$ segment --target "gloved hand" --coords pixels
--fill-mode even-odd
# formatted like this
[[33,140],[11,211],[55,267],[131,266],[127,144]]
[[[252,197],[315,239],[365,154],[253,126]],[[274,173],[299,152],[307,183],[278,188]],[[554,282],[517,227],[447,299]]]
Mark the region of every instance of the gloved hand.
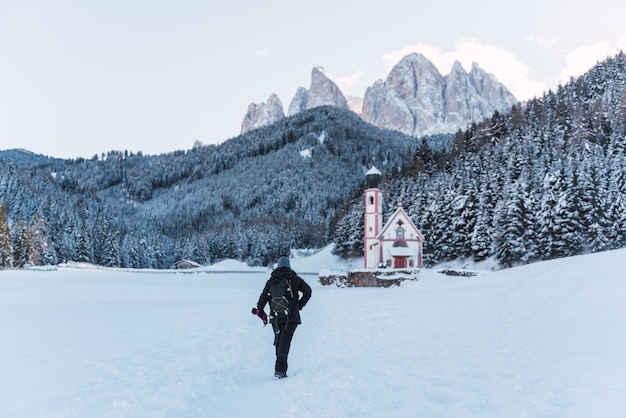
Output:
[[267,316],[264,311],[265,310],[258,310],[257,308],[257,315],[262,321],[264,325],[264,326],[268,324],[268,320]]
[[265,327],[266,324],[267,326],[268,321],[267,316],[263,310],[255,308],[252,308],[252,313],[259,317],[262,321]]

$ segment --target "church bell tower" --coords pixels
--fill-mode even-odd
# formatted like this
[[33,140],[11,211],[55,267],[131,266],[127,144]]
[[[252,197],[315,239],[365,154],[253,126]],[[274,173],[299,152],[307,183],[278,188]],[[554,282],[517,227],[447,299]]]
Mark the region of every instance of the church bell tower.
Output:
[[383,226],[382,199],[382,192],[378,187],[382,178],[381,172],[373,166],[366,174],[367,188],[364,193],[365,204],[364,223],[364,268],[379,268],[379,257],[380,251],[378,238]]

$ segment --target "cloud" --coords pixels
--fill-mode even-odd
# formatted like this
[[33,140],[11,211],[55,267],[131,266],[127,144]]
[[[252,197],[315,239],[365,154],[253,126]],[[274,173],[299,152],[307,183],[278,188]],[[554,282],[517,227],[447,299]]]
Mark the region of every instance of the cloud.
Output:
[[339,86],[342,91],[347,91],[358,85],[361,80],[364,73],[362,70],[359,70],[350,75],[338,77],[334,78],[335,83]]
[[565,62],[565,66],[559,74],[556,81],[561,84],[567,83],[571,77],[577,77],[583,74],[589,70],[599,62],[604,60],[608,57],[616,55],[620,50],[626,50],[626,33],[623,33],[615,46],[607,41],[599,42],[592,45],[585,45],[575,48],[564,55]]
[[526,100],[542,94],[547,89],[545,83],[534,80],[530,77],[530,67],[518,60],[514,54],[498,46],[483,44],[474,39],[466,38],[456,42],[452,51],[443,51],[440,47],[421,43],[382,55],[382,59],[389,71],[403,57],[414,52],[420,53],[430,60],[442,74],[448,74],[454,62],[459,61],[466,71],[470,70],[473,62],[478,63],[481,68],[492,74],[512,92],[518,100]]

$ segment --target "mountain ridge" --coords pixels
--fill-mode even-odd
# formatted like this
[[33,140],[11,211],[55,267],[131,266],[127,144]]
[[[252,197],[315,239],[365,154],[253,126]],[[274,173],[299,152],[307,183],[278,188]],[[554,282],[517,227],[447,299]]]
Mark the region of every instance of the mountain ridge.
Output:
[[[507,88],[492,75],[484,71],[477,63],[473,63],[470,72],[466,72],[458,61],[454,63],[449,74],[445,76],[441,75],[433,63],[422,54],[414,53],[404,57],[394,66],[385,80],[378,80],[365,90],[363,98],[350,97],[349,101],[335,83],[327,77],[320,66],[312,69],[310,89],[299,87],[290,103],[287,114],[291,116],[303,110],[322,105],[332,105],[344,110],[349,109],[361,116],[363,120],[381,128],[396,130],[408,135],[419,136],[454,132],[491,115],[495,110],[508,111],[517,101]],[[276,122],[276,118],[268,117],[264,113],[252,112],[256,107],[264,105],[252,103],[244,118],[244,122],[253,120],[253,123],[242,124],[242,134],[253,128],[263,126]]]

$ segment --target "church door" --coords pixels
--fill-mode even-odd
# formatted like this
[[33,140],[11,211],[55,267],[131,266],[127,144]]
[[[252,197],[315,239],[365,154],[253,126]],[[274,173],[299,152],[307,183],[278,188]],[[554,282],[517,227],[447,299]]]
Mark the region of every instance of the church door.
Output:
[[406,268],[407,266],[407,257],[394,257],[394,268]]

